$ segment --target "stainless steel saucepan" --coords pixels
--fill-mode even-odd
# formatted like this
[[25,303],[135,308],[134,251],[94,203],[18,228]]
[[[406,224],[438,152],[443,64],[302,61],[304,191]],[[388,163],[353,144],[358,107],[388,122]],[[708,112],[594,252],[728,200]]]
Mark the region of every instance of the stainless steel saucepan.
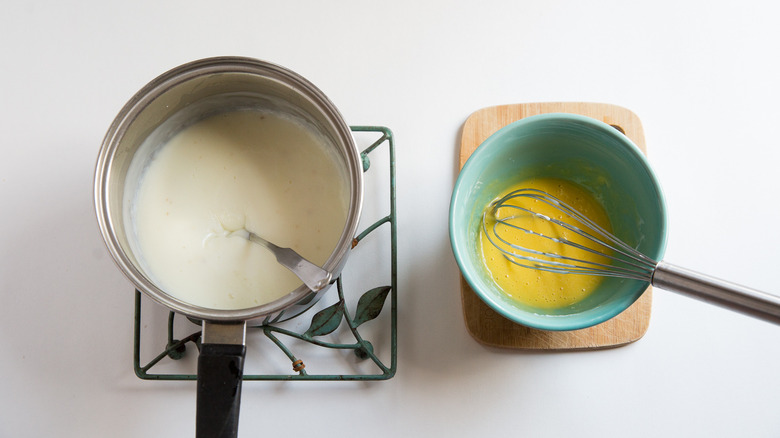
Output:
[[98,156],[95,176],[94,193],[97,218],[102,235],[115,262],[137,289],[171,310],[203,322],[202,346],[198,362],[197,417],[197,436],[235,436],[237,432],[243,364],[246,349],[244,340],[247,325],[283,320],[297,315],[315,304],[327,288],[315,292],[302,285],[278,300],[255,307],[233,310],[203,308],[176,298],[155,282],[144,266],[128,211],[144,167],[168,138],[183,128],[208,116],[242,107],[251,106],[281,112],[302,120],[321,135],[337,157],[349,190],[349,209],[341,237],[323,267],[336,277],[345,264],[358,225],[362,204],[363,185],[361,160],[349,128],[336,108],[322,92],[301,76],[283,67],[254,59],[238,57],[219,57],[195,61],[170,70],[152,81],[131,98],[118,114],[107,132]]

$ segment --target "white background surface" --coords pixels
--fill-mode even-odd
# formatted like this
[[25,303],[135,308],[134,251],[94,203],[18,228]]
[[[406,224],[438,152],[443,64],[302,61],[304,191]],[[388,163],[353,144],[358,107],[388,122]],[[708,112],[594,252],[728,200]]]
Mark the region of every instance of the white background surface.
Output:
[[194,59],[218,55],[246,55],[285,65],[311,80],[334,101],[350,124],[381,124],[393,129],[397,143],[399,232],[399,368],[394,380],[369,384],[249,383],[244,386],[240,435],[355,436],[780,436],[780,328],[657,290],[649,332],[634,345],[606,351],[554,354],[519,353],[484,348],[467,335],[462,319],[458,275],[447,237],[447,209],[455,175],[459,130],[471,112],[490,105],[542,101],[593,101],[620,104],[637,113],[644,125],[650,160],[665,189],[671,221],[667,260],[778,294],[776,268],[780,253],[780,209],[777,205],[780,107],[778,7],[770,2],[616,1],[482,1],[457,4],[443,1],[334,2],[26,2],[5,0],[0,12],[0,293],[0,437],[90,437],[193,436],[195,403],[194,383],[145,382],[132,374],[132,287],[111,261],[99,235],[92,205],[93,167],[103,135],[119,109],[140,87],[165,70]]

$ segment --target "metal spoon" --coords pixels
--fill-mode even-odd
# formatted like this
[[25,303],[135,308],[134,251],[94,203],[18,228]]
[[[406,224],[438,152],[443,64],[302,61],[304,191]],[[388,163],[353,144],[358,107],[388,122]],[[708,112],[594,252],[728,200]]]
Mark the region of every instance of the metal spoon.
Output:
[[243,228],[232,232],[227,237],[241,237],[264,247],[273,253],[280,264],[288,269],[296,275],[308,287],[313,291],[318,291],[327,286],[332,278],[332,274],[316,265],[305,259],[292,249],[280,247],[264,239],[252,232]]

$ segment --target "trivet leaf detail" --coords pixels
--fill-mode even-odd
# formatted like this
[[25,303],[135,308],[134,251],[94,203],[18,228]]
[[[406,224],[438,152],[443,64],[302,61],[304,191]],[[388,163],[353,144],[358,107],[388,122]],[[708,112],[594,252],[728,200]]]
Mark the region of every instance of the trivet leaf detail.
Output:
[[361,296],[358,302],[356,310],[356,314],[353,320],[353,326],[357,328],[357,327],[366,322],[376,318],[381,312],[387,297],[391,289],[391,286],[382,286],[370,290]]
[[321,336],[329,334],[336,330],[340,324],[344,313],[344,303],[341,299],[340,301],[318,312],[313,316],[310,327],[303,335],[305,337],[310,337]]

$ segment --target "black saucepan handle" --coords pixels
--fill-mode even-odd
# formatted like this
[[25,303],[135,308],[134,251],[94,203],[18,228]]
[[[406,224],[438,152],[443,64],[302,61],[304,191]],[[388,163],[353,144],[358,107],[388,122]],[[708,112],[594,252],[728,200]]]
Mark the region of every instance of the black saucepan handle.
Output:
[[246,347],[242,344],[202,343],[198,363],[196,434],[196,438],[221,438],[236,437],[238,430],[241,388]]

